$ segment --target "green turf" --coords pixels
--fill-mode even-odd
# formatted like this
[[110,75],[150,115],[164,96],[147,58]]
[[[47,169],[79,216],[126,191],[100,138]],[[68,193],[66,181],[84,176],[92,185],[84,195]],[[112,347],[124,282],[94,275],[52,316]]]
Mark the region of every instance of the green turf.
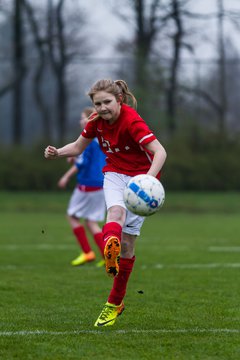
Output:
[[105,274],[104,269],[97,269],[93,263],[80,268],[72,268],[69,263],[79,252],[64,215],[69,193],[2,193],[0,200],[0,360],[20,359],[55,360],[82,359],[91,360],[174,359],[217,359],[240,359],[240,309],[239,305],[240,281],[240,245],[239,241],[240,227],[240,194],[168,194],[165,206],[160,212],[145,221],[136,249],[136,264],[129,283],[127,295],[125,299],[126,309],[113,327],[98,329],[92,327],[101,310],[113,282]]

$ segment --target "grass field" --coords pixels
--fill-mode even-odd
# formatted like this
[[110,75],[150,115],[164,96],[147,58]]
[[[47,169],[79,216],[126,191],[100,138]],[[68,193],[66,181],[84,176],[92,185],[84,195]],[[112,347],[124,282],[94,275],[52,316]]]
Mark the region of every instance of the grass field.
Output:
[[113,327],[97,329],[92,327],[107,298],[112,282],[102,269],[97,269],[94,263],[77,268],[72,268],[69,263],[78,253],[78,248],[72,235],[64,215],[70,193],[2,193],[0,200],[0,360],[16,359],[53,360],[81,359],[86,360],[111,360],[206,359],[240,359],[240,220],[240,193],[208,194],[185,194],[175,193],[167,194],[166,203],[159,213],[146,220],[137,244],[136,253],[136,264],[129,283],[127,295],[125,299],[126,310]]

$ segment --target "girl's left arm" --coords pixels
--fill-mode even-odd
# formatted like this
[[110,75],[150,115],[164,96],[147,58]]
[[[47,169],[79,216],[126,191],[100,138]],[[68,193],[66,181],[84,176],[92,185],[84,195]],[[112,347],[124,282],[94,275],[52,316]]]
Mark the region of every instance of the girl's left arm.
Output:
[[162,168],[165,162],[167,156],[166,152],[164,148],[157,139],[156,139],[151,142],[145,145],[144,147],[151,152],[154,156],[153,155],[153,160],[148,172],[146,173],[153,176],[156,177],[159,172]]

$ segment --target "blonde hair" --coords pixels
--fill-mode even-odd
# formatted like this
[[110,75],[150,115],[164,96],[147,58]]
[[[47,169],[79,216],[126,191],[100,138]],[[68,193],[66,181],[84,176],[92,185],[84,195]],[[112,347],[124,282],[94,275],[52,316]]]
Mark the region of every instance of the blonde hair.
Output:
[[93,96],[98,92],[101,91],[105,91],[113,95],[118,99],[121,94],[122,98],[122,102],[129,105],[129,101],[130,99],[132,103],[132,107],[135,108],[137,107],[137,101],[136,99],[129,89],[127,83],[123,80],[116,80],[114,81],[110,79],[101,79],[103,80],[98,80],[91,88],[88,93],[89,97],[90,96],[91,100],[93,100]]

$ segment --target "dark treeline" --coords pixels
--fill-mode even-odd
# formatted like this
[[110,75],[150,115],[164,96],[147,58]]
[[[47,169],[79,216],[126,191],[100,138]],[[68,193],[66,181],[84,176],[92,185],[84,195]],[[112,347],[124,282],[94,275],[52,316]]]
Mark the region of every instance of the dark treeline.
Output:
[[[98,78],[125,78],[138,100],[138,111],[153,129],[168,151],[168,159],[163,174],[163,180],[170,189],[201,190],[240,190],[240,168],[238,159],[240,138],[239,132],[240,94],[240,61],[234,38],[224,32],[226,23],[238,32],[240,10],[226,10],[224,0],[216,0],[216,11],[208,14],[194,13],[191,6],[194,0],[124,0],[121,8],[117,10],[110,0],[105,2],[113,6],[112,17],[117,17],[129,28],[130,38],[118,37],[113,45],[114,57],[102,58],[96,50],[101,37],[94,26],[87,26],[92,16],[81,9],[81,1],[75,1],[73,8],[68,0],[48,0],[39,3],[28,0],[14,0],[0,4],[0,68],[1,72],[0,87],[0,134],[1,150],[0,189],[55,189],[56,179],[67,164],[62,160],[56,164],[42,161],[43,148],[50,142],[61,146],[67,141],[75,139],[79,135],[78,120],[82,107],[90,104],[85,92]],[[196,58],[196,49],[204,43],[213,45],[213,59]],[[212,29],[215,25],[214,32],[205,32],[206,28]]]

